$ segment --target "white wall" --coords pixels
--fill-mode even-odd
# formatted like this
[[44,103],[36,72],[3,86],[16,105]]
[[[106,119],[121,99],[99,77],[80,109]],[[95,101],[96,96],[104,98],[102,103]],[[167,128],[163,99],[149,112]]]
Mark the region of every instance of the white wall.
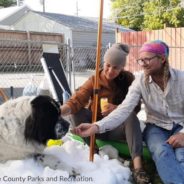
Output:
[[[32,31],[43,32],[60,33],[64,34],[65,43],[67,43],[67,41],[68,37],[71,41],[71,45],[76,46],[82,46],[86,47],[96,46],[97,40],[97,33],[96,31],[76,30],[71,30],[70,28],[60,24],[56,22],[46,18],[34,12],[29,11],[25,16],[24,16],[16,23],[14,24],[14,28],[15,30]],[[115,32],[103,32],[102,37],[102,46],[104,47],[110,43],[114,43],[115,41]]]
[[67,27],[60,24],[56,22],[41,16],[40,15],[33,12],[29,12],[21,19],[16,23],[14,25],[14,29],[17,30],[30,31],[45,32],[56,33],[60,33],[64,34],[64,37],[66,43],[67,38],[71,38],[69,39],[72,40],[72,31]]
[[[97,45],[97,35],[98,33],[94,31],[95,32],[89,31],[73,31],[73,42],[74,46],[80,46],[89,47],[93,47]],[[102,47],[103,47],[107,46],[109,42],[112,43],[116,42],[115,41],[115,34],[112,32],[104,32],[106,33],[102,33]]]

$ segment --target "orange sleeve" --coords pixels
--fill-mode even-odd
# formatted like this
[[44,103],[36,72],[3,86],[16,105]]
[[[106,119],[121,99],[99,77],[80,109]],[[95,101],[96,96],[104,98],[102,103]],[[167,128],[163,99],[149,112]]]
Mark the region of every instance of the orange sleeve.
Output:
[[93,94],[94,78],[94,76],[90,77],[81,87],[79,87],[76,91],[66,103],[71,109],[71,112],[72,114],[78,112],[81,108],[85,107],[88,103]]

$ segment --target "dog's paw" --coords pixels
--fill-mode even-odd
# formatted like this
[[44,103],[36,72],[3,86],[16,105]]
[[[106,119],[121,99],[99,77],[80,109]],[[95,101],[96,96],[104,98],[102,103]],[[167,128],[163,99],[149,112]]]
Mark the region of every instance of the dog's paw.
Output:
[[61,162],[57,162],[56,166],[55,164],[56,168],[55,169],[63,170],[68,172],[69,173],[69,177],[74,177],[74,178],[78,175],[80,174],[75,170],[76,169],[72,167],[60,161]]
[[63,162],[53,155],[39,154],[35,155],[34,157],[36,161],[37,162],[45,167],[46,166],[47,166],[55,170],[57,169],[61,170],[66,171],[68,172],[70,177],[75,177],[80,174],[72,167]]
[[60,164],[61,166],[61,161],[56,157],[52,155],[38,154],[37,153],[34,157],[37,163],[38,163],[44,166],[48,166],[53,169],[55,169],[59,168]]
[[73,168],[72,167],[72,171],[73,172],[69,173],[69,177],[71,178],[75,178],[81,174],[78,172]]
[[34,156],[34,160],[38,162],[44,162],[43,158],[44,160],[44,154],[35,154]]

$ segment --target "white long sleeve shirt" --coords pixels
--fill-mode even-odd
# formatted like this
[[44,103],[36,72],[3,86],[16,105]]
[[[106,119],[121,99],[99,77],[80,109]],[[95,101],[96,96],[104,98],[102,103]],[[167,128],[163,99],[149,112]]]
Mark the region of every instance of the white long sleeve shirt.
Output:
[[[111,113],[107,116],[101,120],[96,122],[99,127],[99,132],[101,133],[112,130],[124,122],[133,110],[141,98],[144,101],[147,118],[145,123],[151,123],[168,130],[171,130],[173,126],[173,123],[179,124],[184,127],[184,72],[174,69],[170,68],[170,78],[166,88],[163,92],[160,88],[150,77],[149,84],[149,88],[147,88],[144,81],[145,79],[143,73],[135,79],[131,86],[130,85],[129,91],[124,101]],[[184,133],[184,128],[180,131]]]

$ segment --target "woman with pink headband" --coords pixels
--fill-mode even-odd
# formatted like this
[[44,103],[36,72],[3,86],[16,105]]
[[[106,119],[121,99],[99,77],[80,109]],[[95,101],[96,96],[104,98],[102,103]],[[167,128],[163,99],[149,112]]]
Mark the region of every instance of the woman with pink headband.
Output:
[[162,180],[166,184],[184,184],[184,81],[184,72],[169,67],[169,63],[168,59],[169,55],[169,49],[166,43],[158,40],[143,44],[139,52],[139,58],[136,62],[143,68],[144,72],[136,78],[130,87],[127,95],[124,101],[111,113],[103,119],[92,124],[82,124],[73,130],[75,133],[84,137],[92,135],[96,133],[102,133],[108,130],[112,130],[123,122],[133,110],[141,98],[145,106],[147,117],[145,124],[146,126],[143,133],[143,137],[149,149],[156,166],[158,172]]

